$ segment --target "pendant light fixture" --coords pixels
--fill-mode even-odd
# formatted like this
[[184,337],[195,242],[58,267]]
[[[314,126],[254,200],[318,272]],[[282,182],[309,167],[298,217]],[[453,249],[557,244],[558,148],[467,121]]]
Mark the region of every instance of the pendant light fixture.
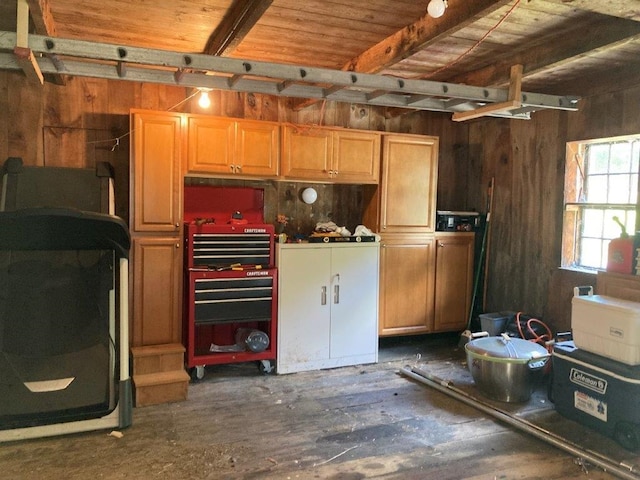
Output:
[[427,7],[427,13],[433,18],[440,18],[444,14],[448,4],[447,0],[430,0],[430,1]]

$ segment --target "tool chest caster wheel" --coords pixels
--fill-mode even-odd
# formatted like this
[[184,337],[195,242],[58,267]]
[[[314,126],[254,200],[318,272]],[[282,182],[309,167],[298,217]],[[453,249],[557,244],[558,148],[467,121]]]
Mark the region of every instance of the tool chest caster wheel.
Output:
[[198,365],[198,366],[191,368],[189,371],[190,376],[192,381],[196,381],[201,380],[204,378],[205,374],[205,366],[203,365]]
[[261,360],[257,362],[260,373],[265,374],[263,375],[275,373],[275,367],[272,361],[268,360]]
[[638,451],[640,448],[640,426],[630,422],[619,422],[615,428],[614,437],[617,442],[626,449],[632,451]]

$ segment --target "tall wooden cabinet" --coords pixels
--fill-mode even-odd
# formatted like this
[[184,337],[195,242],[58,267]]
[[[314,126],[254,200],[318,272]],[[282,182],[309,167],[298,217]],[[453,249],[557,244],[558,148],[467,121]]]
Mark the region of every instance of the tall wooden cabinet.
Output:
[[133,244],[133,321],[132,342],[133,346],[180,342],[181,332],[180,281],[182,269],[182,177],[181,170],[182,142],[182,118],[181,114],[139,112],[132,115],[133,151],[131,166],[131,198],[130,221]]
[[382,160],[380,186],[372,195],[363,220],[365,225],[372,227],[381,234],[381,277],[379,335],[384,336],[426,333],[434,331],[435,262],[436,257],[434,236],[437,184],[438,138],[418,135],[404,135],[384,134],[382,141]]
[[131,116],[132,138],[130,168],[130,228],[132,240],[131,275],[131,345],[133,372],[137,406],[185,399],[189,377],[184,370],[184,349],[181,343],[182,229],[182,193],[183,183],[181,166],[183,147],[183,116],[178,113],[134,111]]

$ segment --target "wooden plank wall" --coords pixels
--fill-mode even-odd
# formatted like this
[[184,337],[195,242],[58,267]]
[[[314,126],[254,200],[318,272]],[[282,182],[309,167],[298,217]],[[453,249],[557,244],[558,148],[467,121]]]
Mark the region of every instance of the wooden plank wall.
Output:
[[[438,209],[485,211],[487,183],[494,176],[496,185],[494,202],[486,311],[523,310],[542,317],[560,328],[568,323],[568,289],[586,281],[583,275],[573,281],[570,273],[558,270],[560,259],[564,150],[566,141],[640,133],[640,86],[631,89],[582,100],[579,112],[537,112],[527,121],[486,118],[463,123],[452,122],[448,114],[420,112],[392,116],[380,109],[355,105],[317,104],[296,113],[285,99],[230,92],[212,92],[212,114],[242,118],[433,135],[440,137]],[[20,73],[0,72],[0,111],[7,112],[0,117],[0,162],[9,156],[20,156],[29,165],[59,165],[91,167],[98,161],[109,161],[115,166],[118,215],[128,219],[128,115],[131,107],[201,113],[191,100],[183,102],[192,90],[182,88],[93,79],[68,78],[66,86],[29,84]],[[304,184],[259,181],[267,193],[266,221],[273,222],[278,212],[292,217],[291,232],[306,231],[331,213],[331,219],[352,229],[358,221],[362,205],[362,189],[357,186],[344,187],[316,185],[321,195],[317,204],[308,207],[296,198]]]
[[469,179],[478,178],[483,186],[495,176],[495,193],[492,213],[488,289],[485,311],[521,310],[543,318],[555,330],[560,331],[570,329],[570,304],[573,286],[589,284],[595,285],[595,275],[560,270],[565,142],[640,133],[640,113],[637,108],[640,98],[640,87],[622,91],[581,100],[578,112],[564,112],[550,111],[534,113],[530,121],[483,119],[469,123]]

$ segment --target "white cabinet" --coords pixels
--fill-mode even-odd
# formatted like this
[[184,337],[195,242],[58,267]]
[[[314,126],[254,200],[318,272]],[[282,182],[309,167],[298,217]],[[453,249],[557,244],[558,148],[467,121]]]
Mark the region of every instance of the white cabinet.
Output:
[[378,346],[378,299],[379,243],[338,243],[334,244],[278,244],[276,255],[279,281],[278,296],[278,312],[277,373],[287,373],[377,362]]

